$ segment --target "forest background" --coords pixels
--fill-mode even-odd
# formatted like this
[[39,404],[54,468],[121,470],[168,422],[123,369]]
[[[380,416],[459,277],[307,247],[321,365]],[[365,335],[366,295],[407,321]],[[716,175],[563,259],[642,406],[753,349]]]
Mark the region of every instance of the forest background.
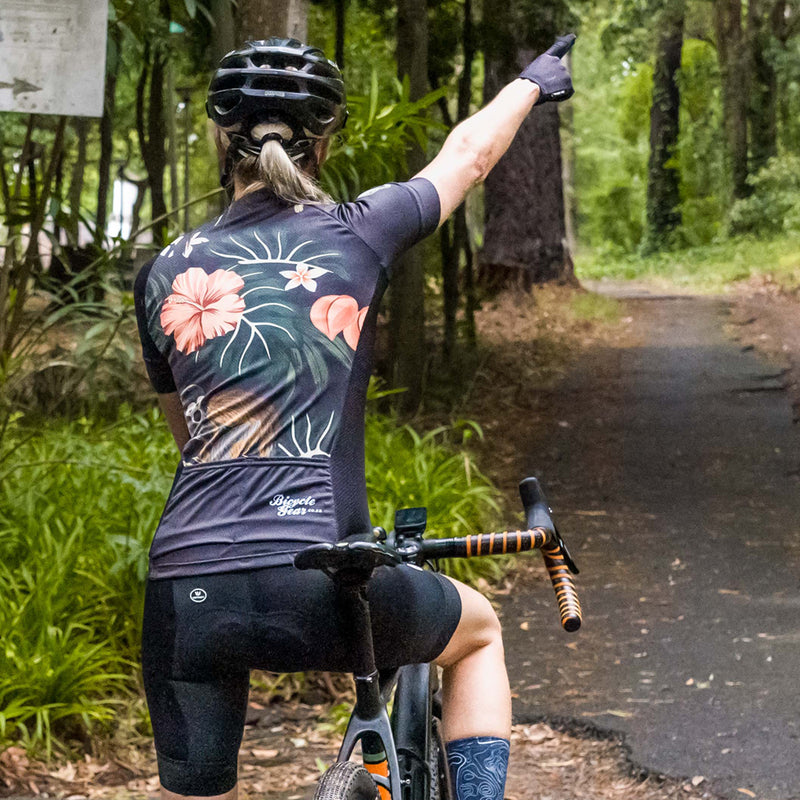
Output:
[[[111,0],[103,119],[0,113],[0,617],[0,749],[18,743],[35,753],[82,752],[126,725],[148,731],[137,666],[140,618],[149,543],[167,493],[177,457],[141,370],[131,297],[132,279],[141,265],[177,236],[217,213],[225,204],[204,112],[207,78],[219,57],[244,39],[286,33],[319,45],[343,67],[352,117],[334,145],[322,181],[336,199],[353,199],[365,188],[411,175],[437,150],[450,128],[489,99],[557,35],[572,29],[580,35],[570,63],[577,92],[569,104],[537,107],[488,181],[433,238],[407,256],[381,316],[386,334],[366,429],[373,522],[390,527],[395,506],[427,504],[437,536],[485,530],[501,511],[500,497],[468,449],[481,430],[464,420],[431,429],[423,420],[454,415],[483,357],[475,320],[480,304],[502,290],[532,304],[531,285],[551,282],[575,285],[583,279],[650,277],[712,291],[760,272],[794,288],[800,275],[800,13],[790,0],[482,0],[319,0]],[[123,187],[134,197],[130,220],[115,219]],[[486,576],[461,566],[466,580]]]

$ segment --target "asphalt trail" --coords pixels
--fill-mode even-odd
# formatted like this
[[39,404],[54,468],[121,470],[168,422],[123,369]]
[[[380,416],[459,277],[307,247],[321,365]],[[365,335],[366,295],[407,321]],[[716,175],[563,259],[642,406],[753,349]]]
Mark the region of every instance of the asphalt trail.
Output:
[[723,328],[729,309],[722,300],[684,297],[628,300],[640,347],[598,348],[581,360],[546,402],[552,422],[538,430],[527,468],[543,480],[561,528],[583,573],[578,577],[585,614],[584,628],[574,636],[560,631],[550,585],[532,579],[504,601],[503,617],[517,721],[546,716],[572,718],[624,734],[634,762],[656,773],[705,778],[705,786],[727,798],[800,799],[800,493],[798,436],[778,369],[726,338]]

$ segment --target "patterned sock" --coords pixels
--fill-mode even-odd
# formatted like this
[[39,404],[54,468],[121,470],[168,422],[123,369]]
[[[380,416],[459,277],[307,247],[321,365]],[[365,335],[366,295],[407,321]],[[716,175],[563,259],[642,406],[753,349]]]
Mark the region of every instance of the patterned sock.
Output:
[[510,742],[505,739],[490,737],[471,737],[453,741],[446,744],[447,755],[453,788],[456,800],[503,800],[510,747]]

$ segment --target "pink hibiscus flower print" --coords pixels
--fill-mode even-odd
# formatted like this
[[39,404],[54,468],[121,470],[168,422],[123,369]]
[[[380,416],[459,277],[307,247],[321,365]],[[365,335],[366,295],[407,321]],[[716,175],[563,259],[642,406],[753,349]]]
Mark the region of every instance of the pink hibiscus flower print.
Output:
[[245,286],[242,278],[233,272],[219,269],[210,274],[196,266],[178,275],[172,283],[172,294],[165,299],[161,309],[160,322],[166,336],[174,333],[177,350],[187,355],[196,351],[209,339],[224,335],[235,329],[245,309],[245,302],[237,293]]
[[287,291],[301,286],[311,292],[315,292],[318,286],[315,279],[330,271],[320,267],[311,267],[302,263],[298,263],[295,270],[290,270],[280,271],[281,275],[289,280],[283,289]]
[[359,310],[357,301],[353,297],[346,295],[329,295],[318,298],[312,306],[310,312],[310,318],[315,327],[332,340],[341,332],[346,342],[351,349],[356,349],[368,307],[366,306]]

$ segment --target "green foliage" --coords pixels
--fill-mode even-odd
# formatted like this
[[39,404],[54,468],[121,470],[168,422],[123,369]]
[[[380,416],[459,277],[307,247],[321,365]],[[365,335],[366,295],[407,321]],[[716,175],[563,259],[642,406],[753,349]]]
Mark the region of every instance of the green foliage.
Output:
[[[374,74],[378,73],[380,93],[393,94],[397,67],[394,56],[394,29],[393,20],[385,19],[362,2],[346,2],[344,64],[339,65],[343,70],[348,96],[358,96],[369,94]],[[308,19],[309,42],[322,48],[329,58],[335,59],[335,42],[336,28],[332,4],[311,4]]]
[[729,228],[732,235],[745,233],[760,237],[771,236],[781,233],[800,233],[800,156],[793,154],[786,154],[772,159],[757,174],[748,180],[753,192],[750,196],[734,203],[729,215]]
[[652,68],[647,64],[636,64],[626,59],[606,56],[602,44],[603,22],[593,16],[584,23],[579,47],[574,50],[575,85],[582,87],[573,100],[575,106],[574,117],[579,237],[584,244],[604,251],[629,252],[637,247],[643,234],[649,133],[649,101],[652,90]]
[[[14,740],[39,753],[68,748],[98,726],[109,725],[120,701],[137,693],[140,626],[150,541],[168,493],[178,455],[158,411],[136,414],[123,406],[114,424],[84,418],[69,422],[53,420],[29,428],[18,414],[9,423],[0,460],[0,648],[0,750]],[[459,449],[478,429],[469,423],[423,435],[386,417],[369,415],[367,424],[368,482],[373,520],[390,528],[396,506],[428,505],[433,535],[458,535],[488,529],[498,510],[497,494],[466,451]],[[264,676],[262,689],[274,696],[297,691],[298,676]],[[480,574],[459,561],[452,570],[463,579]],[[486,559],[482,571],[497,572],[497,562]]]
[[570,308],[574,316],[579,319],[593,321],[599,321],[609,324],[617,322],[620,316],[620,303],[612,298],[592,292],[581,292],[574,295],[570,304]]
[[54,745],[67,747],[70,739],[110,719],[121,697],[135,690],[133,663],[138,659],[139,628],[143,596],[147,547],[169,487],[176,455],[157,413],[133,416],[124,409],[113,426],[82,420],[28,429],[18,420],[12,422],[5,438],[5,454],[0,464],[0,626],[3,643],[0,653],[0,748],[13,739],[48,754]]
[[576,273],[581,280],[609,278],[626,280],[641,279],[663,284],[667,287],[686,286],[697,292],[720,293],[731,283],[757,275],[768,276],[791,288],[800,285],[800,240],[795,236],[767,240],[744,237],[662,254],[654,254],[645,258],[634,254],[612,255],[605,253],[582,253],[576,263]]
[[344,132],[335,142],[323,169],[321,181],[324,188],[336,198],[343,201],[353,199],[364,190],[404,176],[406,171],[405,153],[413,140],[425,146],[427,130],[439,126],[436,121],[424,115],[423,111],[443,96],[444,90],[429,93],[419,101],[413,102],[409,99],[409,82],[394,81],[395,101],[386,104],[381,95],[377,71],[373,71],[369,93],[365,96],[349,97],[350,116]]
[[[441,427],[421,435],[409,425],[399,426],[390,418],[370,414],[366,424],[367,482],[373,524],[392,530],[396,508],[423,506],[428,508],[428,528],[425,536],[441,538],[479,533],[490,530],[500,515],[498,495],[488,478],[480,471],[465,446],[473,436],[482,436],[480,429],[475,423],[461,422],[449,427]],[[473,582],[480,576],[498,576],[503,568],[496,558],[495,559],[453,560],[443,564],[446,572],[462,581]]]
[[[643,241],[652,94],[653,15],[656,7],[647,0],[625,0],[590,8],[586,13],[574,59],[575,82],[579,90],[574,99],[579,238],[581,243],[595,249],[598,257],[616,257],[637,251]],[[680,171],[682,224],[674,238],[674,245],[691,247],[708,244],[719,235],[725,215],[729,181],[724,159],[720,78],[716,49],[709,43],[710,19],[705,11],[690,4],[678,80],[681,97],[680,135],[672,163]]]
[[687,39],[684,43],[681,69],[678,80],[681,96],[681,128],[676,156],[677,165],[681,175],[681,206],[682,224],[679,235],[683,245],[694,246],[711,243],[719,232],[725,211],[726,179],[724,152],[719,143],[722,127],[722,112],[716,51],[710,43],[696,39]]

